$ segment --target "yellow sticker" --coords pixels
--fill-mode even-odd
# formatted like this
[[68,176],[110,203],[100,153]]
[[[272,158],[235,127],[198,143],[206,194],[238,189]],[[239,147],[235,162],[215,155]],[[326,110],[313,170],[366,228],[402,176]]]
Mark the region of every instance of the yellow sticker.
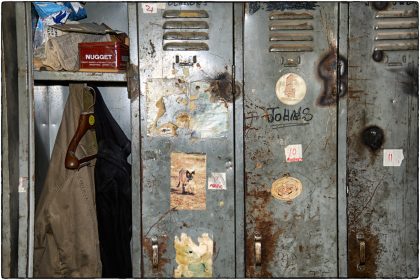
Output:
[[297,179],[292,177],[287,176],[281,178],[277,180],[272,184],[272,188],[271,190],[272,196],[280,200],[289,201],[294,199],[301,194],[302,190],[302,185],[301,181]]
[[90,115],[89,118],[89,123],[90,125],[94,125],[95,123],[95,117],[92,115]]

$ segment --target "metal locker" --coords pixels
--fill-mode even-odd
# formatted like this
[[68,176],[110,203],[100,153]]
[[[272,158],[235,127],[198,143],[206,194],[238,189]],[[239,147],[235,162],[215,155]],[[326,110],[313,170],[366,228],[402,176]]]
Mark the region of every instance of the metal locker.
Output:
[[233,76],[233,3],[220,3],[169,2],[165,3],[138,3],[138,19],[141,134],[142,214],[142,230],[141,234],[143,267],[142,277],[235,277],[235,203],[234,176],[234,121],[233,106],[234,96],[240,95],[240,86],[235,84]]
[[247,3],[245,8],[244,31],[244,104],[245,117],[244,138],[246,202],[246,277],[338,277],[337,172],[337,96],[345,95],[345,59],[338,55],[339,4],[332,2],[271,2],[267,3]]
[[348,177],[348,277],[409,278],[418,277],[418,61],[418,4],[414,2],[385,2],[357,3],[349,3],[349,45],[348,58],[349,64],[348,121],[347,139],[348,147],[347,173]]

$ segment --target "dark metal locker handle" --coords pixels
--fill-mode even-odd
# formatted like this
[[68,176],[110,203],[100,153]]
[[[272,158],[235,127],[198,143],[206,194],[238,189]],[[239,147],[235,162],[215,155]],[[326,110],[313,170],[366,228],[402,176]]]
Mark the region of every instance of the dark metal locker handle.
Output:
[[365,268],[366,260],[366,244],[363,233],[358,233],[356,236],[357,239],[359,243],[359,264],[357,265],[357,269],[362,272]]
[[153,268],[157,268],[158,266],[159,261],[158,248],[158,242],[156,237],[152,237],[152,262]]
[[256,266],[261,266],[261,256],[262,250],[261,245],[262,237],[260,233],[258,232],[256,232],[254,236],[254,240],[255,254],[255,262]]

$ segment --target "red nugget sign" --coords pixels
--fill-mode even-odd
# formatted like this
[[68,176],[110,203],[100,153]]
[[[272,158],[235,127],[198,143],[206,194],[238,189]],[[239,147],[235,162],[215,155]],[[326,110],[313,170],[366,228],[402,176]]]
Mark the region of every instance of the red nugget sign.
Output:
[[80,43],[79,46],[80,71],[87,71],[110,72],[117,72],[126,69],[128,64],[129,56],[129,50],[127,46],[118,42],[96,42],[94,43]]

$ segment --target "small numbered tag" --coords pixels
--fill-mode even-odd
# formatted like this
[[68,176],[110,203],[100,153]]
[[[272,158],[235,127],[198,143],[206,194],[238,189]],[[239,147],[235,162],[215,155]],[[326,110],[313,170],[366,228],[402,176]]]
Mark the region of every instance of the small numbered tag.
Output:
[[402,149],[384,149],[383,152],[384,155],[383,160],[383,166],[401,166],[401,164],[404,158],[403,151]]
[[300,144],[296,144],[294,145],[288,145],[285,149],[286,162],[299,162],[303,161],[302,150],[302,145]]
[[142,3],[142,7],[143,13],[147,14],[156,13],[157,13],[158,4],[160,3]]
[[90,115],[89,118],[89,123],[90,125],[94,125],[95,123],[95,117],[92,115]]

